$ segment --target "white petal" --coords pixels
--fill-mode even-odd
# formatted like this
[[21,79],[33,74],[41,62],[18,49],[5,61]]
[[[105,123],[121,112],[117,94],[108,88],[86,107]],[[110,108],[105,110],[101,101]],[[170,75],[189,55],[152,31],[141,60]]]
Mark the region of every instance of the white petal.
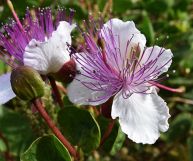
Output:
[[[108,22],[104,24],[104,28],[107,29],[111,29],[114,36],[119,36],[120,40],[120,48],[125,50],[128,41],[128,39],[129,41],[134,34],[133,40],[132,38],[132,43],[135,43],[137,45],[138,43],[144,47],[146,43],[146,39],[144,35],[136,28],[134,22],[132,21],[127,21],[125,22],[119,19],[115,18],[108,21]],[[105,36],[104,37],[105,39]]]
[[119,117],[119,121],[122,131],[127,134],[130,139],[137,143],[149,144],[153,144],[157,140],[160,135],[159,131],[166,132],[169,126],[168,123],[168,118],[170,117],[169,112],[169,110],[166,104],[161,97],[160,98],[154,90],[154,93],[150,94],[135,94],[131,95],[128,99],[124,99],[120,93],[115,96],[112,107],[112,113],[111,111],[112,118],[114,118]]
[[3,104],[7,102],[13,98],[16,97],[16,96],[12,90],[11,84],[10,81],[10,77],[11,73],[6,73],[8,74],[4,74],[0,76],[0,104]]
[[[105,23],[101,31],[101,34],[105,41],[106,51],[107,56],[110,61],[116,61],[118,60],[113,60],[112,53],[112,52],[119,53],[118,55],[122,54],[122,57],[121,62],[123,58],[124,59],[128,58],[130,56],[132,48],[136,49],[138,46],[141,53],[144,49],[146,43],[146,39],[144,35],[136,28],[134,22],[132,21],[123,22],[122,20],[115,18],[114,18]],[[128,46],[128,43],[129,40],[131,40],[129,44]],[[110,29],[113,32],[109,32]],[[114,62],[113,62],[114,64],[116,63]],[[112,36],[113,33],[113,38]],[[110,51],[109,49],[110,47]]]
[[40,72],[40,74],[44,74],[53,73],[57,72],[64,64],[66,62],[70,60],[67,44],[71,44],[71,37],[70,35],[73,28],[74,30],[75,25],[71,25],[65,21],[61,21],[56,31],[53,32],[51,37],[46,41],[44,42],[40,42],[34,39],[32,39],[26,47],[25,49],[24,58],[24,64],[33,68]]
[[[76,74],[76,76],[72,82],[69,85],[67,89],[69,98],[73,103],[83,105],[98,105],[103,103],[107,101],[115,92],[115,88],[116,87],[112,88],[112,83],[105,81],[101,79],[97,79],[97,75],[99,70],[97,66],[98,65],[92,65],[88,64],[91,63],[84,60],[86,60],[88,55],[86,54],[88,53],[77,53],[73,54],[73,57],[76,63],[76,68],[79,74]],[[111,76],[112,72],[109,73],[104,73],[109,76],[108,78]],[[94,57],[89,57],[94,60]],[[98,64],[99,66],[103,64]],[[118,83],[117,85],[116,83],[117,87],[118,89]]]
[[144,54],[143,55],[140,63],[142,66],[148,64],[152,63],[150,62],[156,62],[151,65],[146,65],[150,67],[146,69],[147,71],[148,72],[144,72],[144,77],[148,75],[150,73],[154,74],[155,73],[159,72],[159,76],[160,75],[165,72],[167,72],[172,62],[172,59],[173,55],[170,49],[168,49],[162,48],[158,46],[153,46],[155,47],[150,47],[146,49]]
[[[67,93],[70,100],[72,102],[76,104],[83,105],[93,105],[93,106],[101,104],[107,101],[111,96],[107,97],[103,91],[99,91],[93,90],[90,89],[85,86],[79,81],[77,80],[85,81],[86,78],[79,74],[78,74],[75,79],[71,82],[67,88]],[[99,100],[100,97],[104,97],[105,95],[105,98],[101,100]]]
[[66,42],[67,43],[71,45],[71,35],[70,35],[72,31],[76,26],[75,24],[69,24],[68,22],[64,21],[60,21],[56,31],[55,30],[52,34],[52,37],[56,37],[54,38],[57,39],[59,38],[62,44],[66,46]]

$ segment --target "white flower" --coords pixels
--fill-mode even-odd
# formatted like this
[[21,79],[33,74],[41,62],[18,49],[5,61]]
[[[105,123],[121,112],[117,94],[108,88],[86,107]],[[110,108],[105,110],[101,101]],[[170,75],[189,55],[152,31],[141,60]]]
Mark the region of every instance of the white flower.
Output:
[[0,76],[0,104],[3,104],[7,102],[16,96],[12,90],[10,79],[10,77],[11,73],[7,73]]
[[170,117],[168,107],[162,98],[158,96],[155,87],[158,76],[167,71],[172,62],[171,60],[173,56],[172,52],[158,46],[148,47],[144,49],[146,42],[144,35],[137,29],[132,21],[124,22],[118,19],[110,19],[102,28],[99,33],[99,36],[104,43],[104,49],[101,49],[94,40],[91,34],[85,34],[86,47],[85,48],[84,53],[75,53],[73,56],[77,64],[79,72],[72,83],[68,87],[68,95],[70,100],[76,104],[89,105],[98,105],[105,102],[114,95],[111,114],[113,119],[118,118],[122,131],[131,139],[136,143],[153,144],[157,140],[160,135],[160,131],[163,132],[167,131],[168,127],[168,118]]
[[[4,25],[4,29],[6,34],[0,32],[0,46],[4,48],[7,52],[6,57],[10,57],[10,59],[3,59],[9,66],[10,64],[10,60],[14,57],[15,60],[11,67],[15,68],[16,67],[22,65],[28,66],[36,70],[41,74],[45,75],[58,72],[63,65],[70,60],[70,56],[68,50],[67,44],[71,45],[71,31],[75,28],[76,24],[71,24],[72,20],[73,10],[70,11],[71,16],[68,18],[70,22],[64,21],[66,18],[63,9],[59,9],[54,22],[52,18],[51,8],[46,8],[44,9],[39,9],[36,13],[36,15],[31,15],[29,10],[27,10],[25,18],[23,22],[23,27],[22,30],[18,22],[14,22],[10,25]],[[1,88],[0,89],[0,96],[3,96],[0,100],[0,105],[6,102],[15,96],[11,88],[10,79],[10,73],[1,76],[0,79]]]
[[52,36],[47,40],[43,42],[33,39],[32,39],[26,47],[24,52],[23,59],[24,65],[30,66],[31,67],[37,70],[41,74],[45,75],[51,73],[55,73],[60,70],[60,69],[64,64],[70,60],[70,58],[67,44],[71,45],[71,31],[75,28],[76,24],[71,25],[67,22],[63,21],[61,21],[58,26],[56,31],[53,31]]

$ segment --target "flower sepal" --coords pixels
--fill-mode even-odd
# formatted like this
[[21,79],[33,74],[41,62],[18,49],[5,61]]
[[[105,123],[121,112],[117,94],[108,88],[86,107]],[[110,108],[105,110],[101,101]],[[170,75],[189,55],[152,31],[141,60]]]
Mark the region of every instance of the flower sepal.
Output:
[[12,89],[16,95],[17,96],[23,100],[29,101],[43,96],[44,94],[44,83],[39,73],[35,70],[29,67],[25,66],[20,66],[12,71],[11,76],[11,83]]
[[55,79],[61,82],[66,83],[70,83],[74,78],[77,72],[76,69],[76,64],[74,60],[72,59],[70,60],[64,64],[58,72],[50,74],[55,78]]

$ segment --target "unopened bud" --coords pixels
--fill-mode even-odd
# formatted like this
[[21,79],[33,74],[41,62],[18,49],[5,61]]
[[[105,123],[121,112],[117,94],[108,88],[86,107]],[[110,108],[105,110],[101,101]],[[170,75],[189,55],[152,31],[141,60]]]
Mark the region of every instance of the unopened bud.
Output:
[[55,79],[64,83],[70,83],[74,78],[76,74],[76,64],[74,60],[72,58],[70,61],[66,62],[58,72],[53,74],[53,75]]
[[20,66],[12,71],[11,76],[11,85],[14,92],[18,97],[24,100],[32,100],[36,98],[42,97],[44,94],[44,83],[39,73],[35,70],[29,67],[25,66]]

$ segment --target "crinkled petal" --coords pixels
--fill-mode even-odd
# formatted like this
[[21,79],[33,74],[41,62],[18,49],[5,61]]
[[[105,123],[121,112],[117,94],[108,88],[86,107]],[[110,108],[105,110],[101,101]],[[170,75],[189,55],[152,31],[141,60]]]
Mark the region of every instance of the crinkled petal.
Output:
[[69,85],[67,88],[67,93],[70,101],[74,103],[74,104],[85,105],[91,105],[96,106],[94,105],[99,105],[107,101],[110,97],[105,95],[106,93],[103,91],[92,90],[84,85],[83,85],[81,81],[85,81],[85,77],[83,77],[80,75],[78,75]]
[[6,73],[8,74],[4,74],[0,76],[0,104],[3,104],[7,102],[13,98],[16,97],[16,96],[13,91],[11,85],[10,81],[10,77],[11,73]]
[[170,117],[169,112],[169,110],[166,104],[162,98],[158,96],[156,92],[154,90],[154,93],[150,94],[132,94],[128,99],[124,99],[121,94],[122,93],[119,93],[115,96],[112,107],[112,110],[111,115],[114,120],[117,116],[119,119],[119,121],[122,131],[127,134],[130,139],[137,143],[149,144],[153,144],[157,140],[160,135],[159,131],[166,132],[169,126],[168,123],[168,118]]
[[58,39],[62,42],[59,42],[66,46],[66,42],[67,43],[71,45],[71,34],[72,30],[77,26],[75,24],[71,24],[65,21],[60,21],[56,31],[55,30],[52,34],[52,38],[53,37],[58,40]]
[[146,77],[152,77],[156,75],[158,76],[165,72],[167,72],[172,62],[172,59],[173,55],[170,49],[166,49],[158,46],[154,46],[152,47],[148,47],[140,57],[141,61],[140,59],[141,68],[145,67],[145,71],[142,73],[144,73],[142,77],[141,77],[142,79]]
[[56,31],[53,32],[52,35],[47,41],[43,42],[38,41],[34,39],[33,38],[27,46],[26,46],[23,60],[25,65],[29,66],[35,69],[41,73],[42,74],[54,73],[58,71],[63,66],[65,62],[69,61],[70,59],[67,43],[71,45],[71,31],[75,28],[75,24],[71,25],[65,21],[61,21]]
[[105,49],[107,56],[107,60],[109,60],[109,63],[117,64],[115,63],[118,62],[120,66],[121,64],[123,59],[126,59],[130,57],[133,49],[138,51],[141,52],[143,51],[146,43],[146,39],[144,35],[136,28],[134,22],[132,21],[123,22],[122,20],[115,18],[114,18],[105,23],[101,31],[101,35],[104,39],[105,43]]

